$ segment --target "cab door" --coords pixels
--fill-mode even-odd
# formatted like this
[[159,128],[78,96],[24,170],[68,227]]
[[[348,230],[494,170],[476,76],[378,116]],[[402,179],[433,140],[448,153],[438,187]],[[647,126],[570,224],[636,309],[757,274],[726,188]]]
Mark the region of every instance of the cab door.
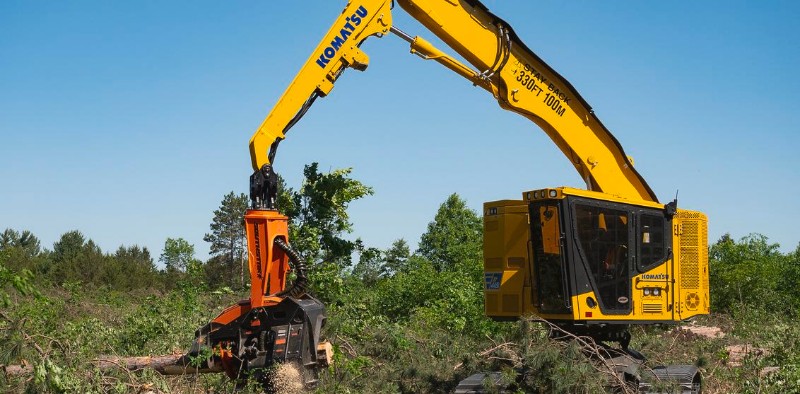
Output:
[[564,219],[559,201],[541,201],[530,204],[529,213],[531,220],[531,248],[533,255],[532,281],[535,285],[534,300],[540,315],[551,317],[555,315],[570,315],[571,303],[569,288],[567,279],[570,275],[570,268],[566,262],[563,239],[564,235]]
[[574,236],[579,259],[585,268],[602,313],[608,315],[626,315],[631,313],[633,302],[632,298],[631,279],[633,270],[632,259],[634,248],[634,230],[630,212],[624,205],[581,199],[575,199],[571,205],[575,230]]
[[674,270],[674,261],[671,257],[671,239],[670,235],[671,223],[670,218],[665,216],[663,211],[654,209],[641,209],[637,215],[637,269],[640,274],[635,283],[640,307],[636,312],[641,314],[640,318],[644,320],[673,320],[674,309],[670,307],[674,302],[675,293],[674,286],[670,286]]

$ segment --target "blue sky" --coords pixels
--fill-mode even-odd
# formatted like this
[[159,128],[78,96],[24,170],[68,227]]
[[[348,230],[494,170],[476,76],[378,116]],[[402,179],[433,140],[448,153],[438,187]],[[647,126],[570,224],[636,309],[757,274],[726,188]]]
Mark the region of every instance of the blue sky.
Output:
[[[183,237],[196,246],[198,257],[207,258],[208,244],[201,240],[221,199],[229,191],[246,192],[251,171],[247,141],[343,7],[346,1],[138,2],[0,1],[0,228],[30,229],[49,247],[64,232],[77,228],[108,252],[122,244],[147,246],[157,258],[167,237]],[[800,145],[800,49],[800,3],[788,1],[628,2],[488,1],[484,4],[509,22],[528,46],[571,81],[621,143],[662,201],[669,201],[679,189],[679,206],[708,213],[711,242],[727,232],[738,238],[757,231],[789,251],[798,246]],[[533,123],[499,108],[491,96],[440,66],[408,54],[407,44],[394,36],[370,39],[362,48],[372,59],[367,72],[347,71],[329,97],[319,100],[281,146],[275,165],[291,186],[299,186],[303,165],[317,160],[323,170],[353,166],[354,177],[375,188],[375,195],[351,205],[355,234],[371,246],[387,247],[398,237],[415,244],[448,194],[458,193],[477,211],[484,201],[520,197],[523,190],[562,185],[582,187],[582,182],[561,153]],[[407,32],[437,42],[432,35],[397,7],[394,24]]]

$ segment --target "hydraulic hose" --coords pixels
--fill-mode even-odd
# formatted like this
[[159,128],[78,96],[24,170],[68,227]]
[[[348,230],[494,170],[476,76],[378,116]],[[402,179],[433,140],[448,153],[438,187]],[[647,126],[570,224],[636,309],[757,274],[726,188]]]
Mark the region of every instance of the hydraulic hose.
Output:
[[305,261],[296,250],[289,245],[281,238],[276,238],[274,242],[289,258],[292,267],[295,271],[296,277],[291,286],[275,295],[281,297],[289,295],[295,298],[299,298],[306,294],[308,282],[307,271],[307,267]]

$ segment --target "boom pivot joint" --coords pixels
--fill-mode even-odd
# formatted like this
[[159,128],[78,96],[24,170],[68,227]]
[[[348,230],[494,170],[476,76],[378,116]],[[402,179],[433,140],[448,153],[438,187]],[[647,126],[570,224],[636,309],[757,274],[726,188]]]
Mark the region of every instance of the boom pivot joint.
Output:
[[271,165],[266,164],[259,170],[254,172],[250,177],[250,197],[253,210],[254,209],[276,210],[278,186],[278,176]]

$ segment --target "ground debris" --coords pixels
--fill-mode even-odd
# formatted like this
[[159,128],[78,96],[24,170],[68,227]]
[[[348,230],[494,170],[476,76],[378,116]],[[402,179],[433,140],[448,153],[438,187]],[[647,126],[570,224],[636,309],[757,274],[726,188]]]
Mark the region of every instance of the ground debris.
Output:
[[764,377],[771,374],[778,372],[780,369],[780,367],[772,366],[762,368],[759,374],[760,377]]
[[7,376],[13,376],[28,375],[32,374],[34,368],[33,365],[24,362],[19,365],[0,365],[0,370]]
[[687,325],[689,326],[683,326],[677,327],[673,330],[676,334],[680,334],[684,335],[688,337],[701,337],[713,339],[719,338],[723,338],[725,335],[721,328],[717,327],[711,326]]
[[728,354],[727,364],[734,367],[741,366],[744,359],[749,356],[758,358],[768,356],[770,353],[768,349],[757,347],[747,344],[743,344],[739,345],[732,345],[725,347]]

